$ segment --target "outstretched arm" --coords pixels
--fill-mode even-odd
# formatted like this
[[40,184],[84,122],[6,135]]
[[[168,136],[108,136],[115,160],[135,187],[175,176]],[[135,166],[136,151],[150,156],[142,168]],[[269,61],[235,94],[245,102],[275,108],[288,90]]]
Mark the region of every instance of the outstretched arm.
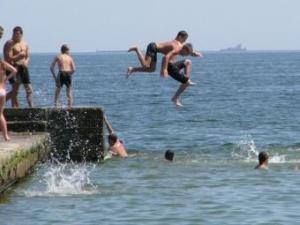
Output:
[[109,132],[109,134],[110,134],[114,133],[113,129],[106,116],[104,114],[104,119],[103,117],[104,121],[104,122]]
[[200,52],[193,51],[191,54],[191,56],[196,57],[198,57],[203,58],[203,54]]

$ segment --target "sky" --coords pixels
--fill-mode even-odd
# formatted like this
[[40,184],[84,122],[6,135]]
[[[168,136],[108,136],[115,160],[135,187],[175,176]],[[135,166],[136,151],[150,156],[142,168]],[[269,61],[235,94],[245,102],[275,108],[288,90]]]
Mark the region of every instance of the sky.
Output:
[[0,41],[0,45],[10,38],[14,26],[22,26],[24,30],[24,39],[28,42],[32,52],[57,52],[62,44],[67,43],[73,52],[92,52],[98,50],[125,50],[134,45],[138,45],[144,49],[149,42],[161,42],[173,39],[179,30],[186,30],[189,34],[189,40],[197,50],[216,50],[233,46],[241,43],[251,50],[300,50],[300,0],[294,0],[110,0],[106,1],[101,0],[0,0],[0,24],[5,30],[4,38]]

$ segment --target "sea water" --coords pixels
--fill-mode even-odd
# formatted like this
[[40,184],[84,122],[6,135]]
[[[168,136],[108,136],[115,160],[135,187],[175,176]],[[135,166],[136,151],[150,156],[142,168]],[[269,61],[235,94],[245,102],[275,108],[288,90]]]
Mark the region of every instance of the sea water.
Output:
[[[110,159],[100,163],[63,164],[53,159],[46,163],[38,166],[33,173],[6,194],[0,201],[0,224],[10,225],[19,224],[117,224],[203,224],[207,225],[234,224],[271,224],[300,224],[300,179],[300,131],[299,127],[300,117],[300,52],[254,52],[230,54],[226,53],[206,53],[203,59],[194,58],[191,78],[198,84],[190,88],[182,95],[183,108],[177,108],[169,101],[180,84],[170,78],[166,79],[160,78],[158,72],[151,74],[136,74],[126,80],[126,67],[139,65],[135,55],[123,52],[104,52],[95,54],[74,54],[77,70],[73,78],[75,101],[75,106],[103,106],[110,121],[132,156],[124,160],[118,159]],[[34,91],[34,102],[36,106],[52,106],[55,84],[48,69],[54,54],[33,54],[30,69]],[[270,169],[266,171],[254,170],[259,151],[267,151],[270,156]],[[175,152],[175,160],[171,163],[164,160],[164,152],[169,149]],[[61,92],[62,106],[66,105],[65,90]],[[20,96],[23,106],[27,105],[22,90]]]

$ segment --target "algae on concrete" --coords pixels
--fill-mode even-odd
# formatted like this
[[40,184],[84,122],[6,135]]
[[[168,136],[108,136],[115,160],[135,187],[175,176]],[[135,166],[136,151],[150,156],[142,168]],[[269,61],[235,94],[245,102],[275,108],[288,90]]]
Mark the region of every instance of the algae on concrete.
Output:
[[1,142],[0,145],[0,193],[10,184],[25,176],[26,174],[30,172],[33,166],[39,161],[43,159],[47,158],[50,151],[49,144],[49,134],[46,133],[42,134],[35,134],[33,135],[28,133],[26,134],[15,134],[11,136],[11,141],[7,142]]

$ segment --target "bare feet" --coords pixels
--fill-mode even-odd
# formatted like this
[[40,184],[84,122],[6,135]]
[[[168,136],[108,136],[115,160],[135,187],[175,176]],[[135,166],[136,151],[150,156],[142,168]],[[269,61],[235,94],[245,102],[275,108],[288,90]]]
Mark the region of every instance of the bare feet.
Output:
[[8,137],[7,135],[4,137],[5,141],[10,141],[9,135]]
[[177,107],[183,107],[182,103],[181,103],[179,98],[174,98],[173,96],[172,100]]
[[137,51],[138,49],[138,47],[136,46],[132,46],[134,47],[129,48],[128,52]]
[[197,84],[197,83],[194,82],[190,80],[188,82],[190,86],[193,86]]
[[127,74],[127,78],[128,78],[132,75],[133,71],[133,67],[128,67]]

